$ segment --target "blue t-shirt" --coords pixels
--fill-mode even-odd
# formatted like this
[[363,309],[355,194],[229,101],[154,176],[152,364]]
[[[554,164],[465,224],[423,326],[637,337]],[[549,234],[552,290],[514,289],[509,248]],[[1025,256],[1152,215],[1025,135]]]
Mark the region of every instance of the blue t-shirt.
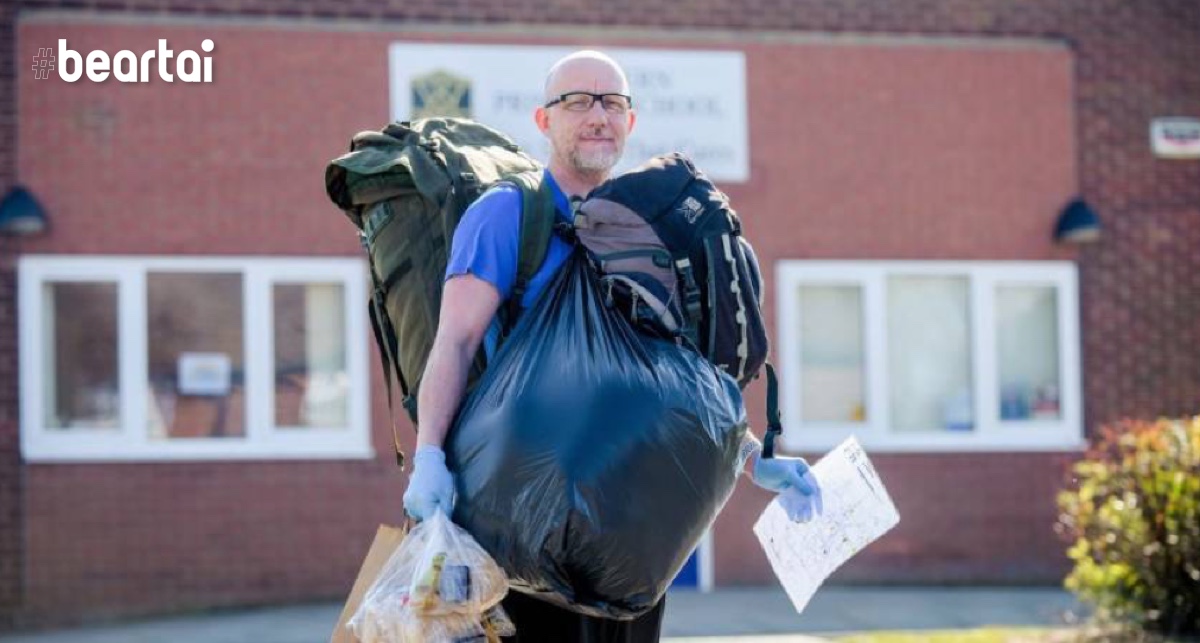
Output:
[[[522,199],[520,189],[510,185],[501,185],[486,192],[466,210],[454,233],[445,279],[469,273],[493,285],[505,303],[511,295],[516,281],[522,217]],[[552,235],[544,262],[531,279],[521,303],[523,309],[532,305],[570,254],[572,247],[556,235]],[[545,170],[544,178],[552,189],[558,217],[563,221],[570,221],[570,202],[549,172]],[[496,348],[501,329],[498,317],[492,320],[484,339],[486,354],[490,359]]]

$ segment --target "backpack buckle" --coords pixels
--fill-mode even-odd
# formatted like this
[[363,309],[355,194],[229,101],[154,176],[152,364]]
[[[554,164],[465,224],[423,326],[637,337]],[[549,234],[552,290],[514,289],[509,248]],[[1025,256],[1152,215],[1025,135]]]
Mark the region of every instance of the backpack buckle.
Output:
[[573,245],[577,243],[578,239],[577,233],[575,227],[570,223],[559,221],[554,224],[553,229],[554,233],[560,236],[566,242]]
[[698,322],[701,316],[701,296],[694,275],[690,259],[684,258],[676,260],[676,266],[684,281],[684,304],[689,323]]
[[774,458],[776,438],[781,435],[782,429],[778,424],[772,424],[766,431],[764,435],[763,444],[761,455],[761,459],[770,459]]

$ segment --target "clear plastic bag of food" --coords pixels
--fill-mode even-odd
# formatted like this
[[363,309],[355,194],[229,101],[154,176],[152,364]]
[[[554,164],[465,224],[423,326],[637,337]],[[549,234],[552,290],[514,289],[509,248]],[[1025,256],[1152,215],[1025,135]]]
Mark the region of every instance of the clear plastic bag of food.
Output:
[[452,614],[429,616],[422,616],[409,611],[399,613],[367,614],[358,624],[352,619],[349,625],[361,643],[499,643],[500,637],[515,635],[515,628],[498,604],[483,615]]
[[509,588],[503,571],[467,532],[457,526],[439,510],[433,516],[415,526],[385,565],[365,595],[359,608],[347,625],[363,643],[472,643],[498,640],[498,636],[510,636],[514,631],[513,625],[498,604]]

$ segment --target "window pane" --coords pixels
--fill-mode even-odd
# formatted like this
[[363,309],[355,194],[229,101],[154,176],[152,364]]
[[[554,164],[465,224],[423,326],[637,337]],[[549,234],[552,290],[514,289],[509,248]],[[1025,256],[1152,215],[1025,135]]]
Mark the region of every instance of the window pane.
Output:
[[237,274],[148,273],[147,280],[149,383],[152,393],[149,412],[150,435],[152,439],[208,437],[243,437],[245,433],[242,276]]
[[117,429],[120,424],[118,353],[118,289],[116,283],[81,282],[53,282],[44,286],[44,318],[46,325],[44,353],[46,369],[43,385],[47,427],[51,429]]
[[969,316],[969,280],[964,277],[892,277],[888,279],[887,323],[888,329],[890,404],[892,429],[903,432],[949,430],[974,430],[970,345],[971,335]]
[[859,286],[805,286],[800,288],[801,348],[801,395],[803,421],[860,422],[865,419],[865,382],[862,291]]
[[1005,286],[997,289],[996,300],[997,353],[999,366],[1000,410],[1001,420],[1060,420],[1058,318],[1056,290],[1054,286]]
[[345,307],[343,286],[335,284],[280,284],[273,287],[274,322],[275,424],[279,427],[348,427],[348,410],[349,376],[347,370],[344,315]]

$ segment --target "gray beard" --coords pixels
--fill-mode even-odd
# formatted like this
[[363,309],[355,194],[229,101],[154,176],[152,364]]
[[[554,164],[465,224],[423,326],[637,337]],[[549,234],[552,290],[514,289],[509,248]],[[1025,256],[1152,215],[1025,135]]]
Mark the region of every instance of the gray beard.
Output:
[[573,167],[578,171],[585,174],[606,173],[614,167],[619,160],[620,154],[615,152],[611,153],[605,152],[597,152],[585,154],[576,149],[570,155],[570,160]]

